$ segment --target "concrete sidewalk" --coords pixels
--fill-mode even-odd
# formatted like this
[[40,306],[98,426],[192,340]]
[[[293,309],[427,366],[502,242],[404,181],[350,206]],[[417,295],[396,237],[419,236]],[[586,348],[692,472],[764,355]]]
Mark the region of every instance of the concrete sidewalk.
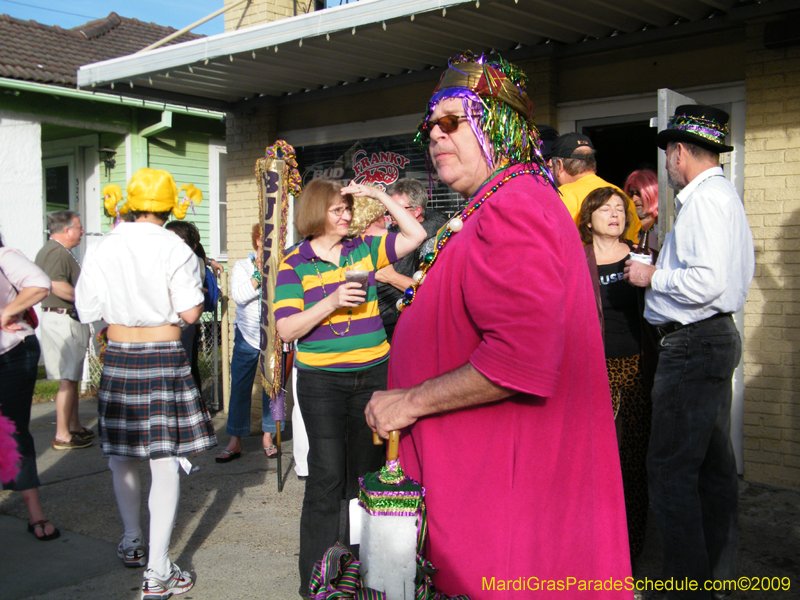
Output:
[[[188,476],[181,472],[181,498],[169,557],[183,569],[196,574],[196,586],[183,598],[199,600],[298,598],[297,554],[299,550],[299,521],[304,485],[294,474],[290,441],[283,444],[282,466],[287,480],[282,494],[277,492],[277,461],[267,459],[261,450],[261,435],[243,438],[243,457],[226,464],[217,464],[213,459],[229,440],[224,431],[226,416],[220,412],[214,419],[220,447],[190,458],[193,465],[200,469]],[[55,428],[55,406],[53,402],[33,405],[31,429],[37,447],[41,500],[47,516],[61,531],[60,539],[42,543],[26,532],[27,513],[19,493],[0,492],[0,597],[4,600],[32,599],[63,600],[106,598],[129,600],[139,599],[143,569],[125,569],[115,554],[122,528],[113,492],[110,473],[97,441],[93,447],[84,450],[56,451],[50,447]],[[96,398],[80,401],[81,422],[96,429],[97,411]],[[142,467],[142,526],[146,536],[148,524],[147,499],[150,482],[149,470],[144,462]]]
[[[224,432],[226,417],[220,413],[214,419],[220,447],[191,458],[198,471],[181,477],[181,501],[169,555],[173,561],[196,576],[196,585],[184,598],[188,600],[281,600],[298,598],[297,554],[299,550],[299,523],[304,487],[292,470],[291,442],[285,443],[282,465],[287,480],[283,493],[277,491],[276,461],[266,459],[260,449],[261,435],[245,438],[242,458],[221,466],[213,460],[229,439]],[[60,539],[41,543],[26,532],[27,512],[18,493],[0,492],[0,599],[89,600],[97,598],[139,600],[143,569],[125,569],[115,555],[122,528],[112,488],[110,471],[97,443],[87,450],[54,451],[50,446],[55,428],[55,408],[53,402],[33,406],[32,429],[38,451],[42,501],[46,514],[62,532]],[[732,597],[738,600],[787,599],[800,596],[800,493],[741,483],[740,488],[740,548],[737,575],[751,577],[791,577],[791,591],[740,591]],[[637,577],[658,578],[661,562],[658,534],[650,518],[645,551],[637,562]],[[96,399],[86,399],[79,404],[83,423],[96,429]],[[150,476],[145,462],[141,467],[143,492],[142,525],[147,532],[147,497]],[[644,593],[645,599],[658,598],[657,593]]]

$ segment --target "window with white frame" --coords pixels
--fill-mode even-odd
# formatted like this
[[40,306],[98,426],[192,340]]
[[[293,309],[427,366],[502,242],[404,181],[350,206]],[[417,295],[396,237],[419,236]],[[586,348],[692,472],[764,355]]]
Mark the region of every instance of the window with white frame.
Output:
[[209,143],[209,162],[210,222],[211,254],[213,258],[221,262],[227,261],[227,212],[226,189],[227,157],[227,150],[224,142],[214,141]]

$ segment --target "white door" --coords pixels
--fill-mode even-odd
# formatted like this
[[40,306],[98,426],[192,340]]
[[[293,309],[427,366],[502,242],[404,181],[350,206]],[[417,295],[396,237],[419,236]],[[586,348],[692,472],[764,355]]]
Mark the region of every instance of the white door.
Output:
[[[659,203],[658,211],[659,221],[659,248],[663,245],[664,238],[667,232],[671,231],[675,219],[674,200],[674,191],[669,186],[667,182],[666,157],[665,152],[658,152],[658,167]],[[658,111],[657,122],[658,132],[666,129],[669,118],[674,115],[675,107],[686,104],[698,104],[694,99],[665,88],[658,90]]]
[[43,190],[42,197],[44,202],[43,243],[47,238],[47,214],[58,210],[77,210],[78,192],[74,155],[67,155],[44,159],[42,163],[43,167],[43,175],[42,182]]
[[[99,182],[98,136],[94,134],[75,138],[51,141],[42,143],[42,179],[43,191],[42,195],[45,213],[61,210],[74,210],[80,214],[85,232],[80,245],[72,250],[80,262],[86,251],[87,245],[99,239],[101,235],[102,202],[100,197]],[[46,215],[44,221],[46,230]]]

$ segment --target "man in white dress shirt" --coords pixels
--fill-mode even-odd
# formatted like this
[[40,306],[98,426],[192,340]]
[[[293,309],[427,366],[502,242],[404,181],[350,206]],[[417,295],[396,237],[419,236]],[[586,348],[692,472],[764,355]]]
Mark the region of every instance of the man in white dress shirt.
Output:
[[[675,588],[667,598],[712,598],[712,592],[703,590],[703,581],[732,579],[738,535],[737,523],[738,481],[730,437],[731,378],[741,356],[741,341],[731,315],[743,308],[754,271],[754,250],[752,236],[742,202],[719,166],[719,154],[734,149],[724,144],[729,117],[724,111],[701,105],[678,106],[666,129],[657,134],[657,144],[666,151],[669,185],[676,190],[676,218],[672,231],[668,234],[656,266],[627,261],[626,278],[634,285],[646,288],[645,318],[655,327],[659,356],[652,395],[653,407],[652,430],[648,453],[649,492],[663,547],[664,578],[675,578]],[[697,582],[698,590],[688,590],[683,578]]]

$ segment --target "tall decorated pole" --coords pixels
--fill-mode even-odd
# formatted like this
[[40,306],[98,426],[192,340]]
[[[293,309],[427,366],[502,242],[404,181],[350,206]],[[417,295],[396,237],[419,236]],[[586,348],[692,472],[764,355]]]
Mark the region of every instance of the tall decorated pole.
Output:
[[264,157],[256,161],[255,173],[258,185],[259,219],[262,231],[260,353],[259,362],[262,386],[270,398],[270,409],[277,426],[276,443],[278,450],[278,490],[283,490],[281,458],[281,423],[285,418],[285,400],[286,358],[271,309],[279,267],[284,257],[287,236],[290,196],[300,194],[300,180],[293,147],[281,139],[274,144],[266,148]]

